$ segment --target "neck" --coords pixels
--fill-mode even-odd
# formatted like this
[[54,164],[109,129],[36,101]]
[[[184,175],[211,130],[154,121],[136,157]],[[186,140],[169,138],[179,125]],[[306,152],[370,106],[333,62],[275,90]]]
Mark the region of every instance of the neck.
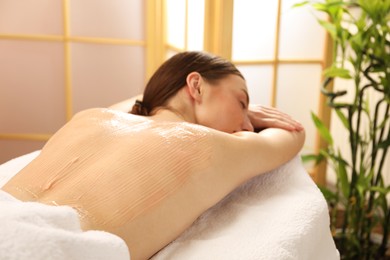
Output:
[[186,120],[186,117],[177,110],[172,108],[161,108],[157,110],[152,117],[155,119],[167,121],[178,122],[190,122],[192,121]]
[[158,109],[154,113],[154,118],[157,119],[172,121],[177,122],[183,122],[196,123],[196,118],[193,109],[193,105],[189,97],[184,88],[176,94],[168,103],[166,107],[162,107]]

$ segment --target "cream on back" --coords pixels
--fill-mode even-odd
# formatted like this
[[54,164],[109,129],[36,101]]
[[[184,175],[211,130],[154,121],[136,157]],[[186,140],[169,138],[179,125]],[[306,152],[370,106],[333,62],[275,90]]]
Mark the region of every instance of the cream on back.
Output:
[[[152,207],[174,192],[184,184],[192,174],[200,171],[207,166],[207,162],[210,155],[210,146],[206,142],[207,129],[186,123],[168,122],[157,122],[136,116],[100,109],[95,109],[83,112],[77,115],[49,141],[42,151],[40,156],[13,178],[4,188],[12,194],[18,189],[17,197],[28,196],[22,199],[58,205],[70,205],[79,211],[81,217],[93,227],[101,229],[117,227],[133,219],[143,212]],[[21,192],[26,194],[18,196]]]

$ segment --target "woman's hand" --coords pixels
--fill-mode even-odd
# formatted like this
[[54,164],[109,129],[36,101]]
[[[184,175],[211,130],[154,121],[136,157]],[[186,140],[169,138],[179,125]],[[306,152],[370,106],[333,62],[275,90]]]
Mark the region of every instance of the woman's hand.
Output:
[[303,126],[297,121],[293,119],[288,115],[276,109],[271,107],[267,107],[259,105],[250,105],[248,114],[251,122],[256,132],[260,131],[266,128],[277,128],[284,129],[290,131],[300,131],[304,130]]

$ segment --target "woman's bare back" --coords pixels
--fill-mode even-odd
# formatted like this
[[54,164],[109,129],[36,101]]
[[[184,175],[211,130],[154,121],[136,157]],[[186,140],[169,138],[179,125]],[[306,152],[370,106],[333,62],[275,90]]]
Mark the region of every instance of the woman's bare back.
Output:
[[208,166],[212,152],[212,147],[208,139],[209,132],[205,128],[186,123],[164,122],[154,121],[141,117],[103,109],[95,109],[85,111],[75,116],[68,124],[55,134],[43,149],[41,155],[5,185],[3,189],[23,201],[35,201],[55,205],[69,205],[76,209],[79,213],[83,229],[87,230],[92,229],[104,230],[118,235],[126,241],[133,259],[149,257],[184,231],[202,212],[215,203],[201,188],[203,176],[209,173]]
[[216,203],[237,186],[254,176],[272,169],[289,160],[301,149],[304,139],[304,132],[289,132],[279,129],[264,130],[259,134],[248,132],[239,132],[235,134],[228,134],[193,124],[166,120],[163,113],[154,117],[142,117],[106,109],[91,109],[78,114],[52,137],[42,150],[40,155],[6,184],[3,189],[20,200],[27,201],[35,201],[52,205],[69,205],[78,211],[83,230],[94,229],[108,231],[121,237],[128,245],[132,259],[145,259],[150,257],[178,236],[195,221],[198,216]]

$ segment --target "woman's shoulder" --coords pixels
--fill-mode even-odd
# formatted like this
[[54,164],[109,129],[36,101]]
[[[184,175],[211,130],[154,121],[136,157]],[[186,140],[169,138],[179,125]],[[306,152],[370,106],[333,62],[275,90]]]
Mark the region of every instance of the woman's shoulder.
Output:
[[83,110],[80,111],[74,114],[75,115],[71,118],[79,118],[97,116],[112,116],[122,114],[128,114],[117,110],[116,110],[108,108],[102,108],[96,107],[98,108],[90,108]]
[[146,118],[141,116],[135,115],[117,110],[108,108],[90,108],[77,112],[72,118],[72,120],[107,120],[130,121],[138,122],[142,121],[150,121]]

